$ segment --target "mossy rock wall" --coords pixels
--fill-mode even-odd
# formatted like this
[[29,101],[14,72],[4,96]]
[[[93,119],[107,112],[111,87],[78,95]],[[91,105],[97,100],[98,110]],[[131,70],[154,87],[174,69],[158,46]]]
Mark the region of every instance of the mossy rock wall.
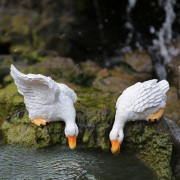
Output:
[[[13,82],[4,89],[0,90],[0,112],[1,132],[4,137],[3,141],[7,144],[13,145],[28,146],[34,148],[38,148],[50,146],[58,143],[67,146],[67,139],[64,133],[64,122],[55,122],[43,128],[38,127],[30,122],[28,118],[28,112],[26,111],[22,96],[17,92],[17,88]],[[81,146],[85,148],[99,148],[105,151],[110,151],[110,146],[109,133],[113,125],[115,112],[115,104],[116,100],[119,95],[115,93],[103,92],[99,90],[88,88],[82,88],[71,84],[70,87],[74,88],[78,96],[78,101],[75,105],[77,114],[76,119],[79,129],[78,141],[77,146]],[[154,124],[150,124],[146,122],[132,122],[134,123],[127,123],[124,131],[125,135],[124,141],[121,148],[121,153],[131,152],[135,151],[138,157],[147,164],[150,168],[154,170],[159,179],[171,179],[172,177],[171,165],[172,143],[167,133],[164,132],[161,127],[161,123]]]
[[164,119],[161,119],[159,123],[155,124],[150,124],[146,122],[135,122],[126,124],[125,131],[124,149],[127,151],[130,150],[134,149],[136,151],[137,155],[144,163],[148,164],[150,168],[154,170],[159,178],[166,179],[170,179],[172,178],[171,165],[172,151],[173,145],[172,147],[172,142],[168,133],[165,133],[163,127]]

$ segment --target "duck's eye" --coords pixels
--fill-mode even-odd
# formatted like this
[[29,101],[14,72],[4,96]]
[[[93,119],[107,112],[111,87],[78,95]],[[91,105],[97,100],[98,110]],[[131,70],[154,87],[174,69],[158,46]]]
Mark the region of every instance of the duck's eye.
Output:
[[118,137],[119,139],[119,134]]

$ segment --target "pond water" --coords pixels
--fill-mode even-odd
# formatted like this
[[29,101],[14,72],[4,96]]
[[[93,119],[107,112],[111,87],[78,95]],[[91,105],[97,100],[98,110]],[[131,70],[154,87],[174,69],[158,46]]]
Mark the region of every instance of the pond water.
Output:
[[57,146],[44,149],[34,150],[29,149],[25,148],[6,146],[1,146],[0,151],[0,179],[44,179],[74,179],[107,180],[119,179],[124,180],[154,180],[156,179],[153,173],[145,166],[133,155],[128,155],[120,154],[119,156],[115,156],[110,153],[106,153],[99,151],[90,151],[83,149],[76,149],[72,151],[68,148],[64,148]]

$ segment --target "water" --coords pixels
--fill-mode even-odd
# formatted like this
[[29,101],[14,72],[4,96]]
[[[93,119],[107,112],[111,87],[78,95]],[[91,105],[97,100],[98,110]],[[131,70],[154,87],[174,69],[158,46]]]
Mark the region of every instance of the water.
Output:
[[58,146],[52,147],[45,149],[33,150],[24,148],[5,146],[1,146],[0,151],[0,179],[29,179],[27,180],[34,179],[74,179],[107,180],[112,179],[130,180],[142,180],[140,179],[152,180],[156,179],[152,172],[138,160],[135,156],[131,155],[123,155],[115,156],[109,153],[104,153],[100,151],[90,151],[83,149],[70,150],[69,148],[63,148]]

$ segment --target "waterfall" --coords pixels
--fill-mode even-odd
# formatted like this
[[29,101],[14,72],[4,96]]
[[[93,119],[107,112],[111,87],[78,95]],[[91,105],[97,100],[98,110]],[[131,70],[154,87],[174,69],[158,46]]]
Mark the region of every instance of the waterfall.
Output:
[[[157,75],[159,79],[166,79],[167,75],[166,69],[165,68],[165,64],[171,61],[172,57],[178,54],[179,50],[175,49],[172,44],[171,47],[166,46],[173,41],[172,32],[172,27],[174,20],[176,16],[174,10],[174,6],[176,2],[176,0],[158,0],[159,6],[163,8],[165,13],[165,19],[161,27],[158,31],[155,29],[153,24],[151,25],[149,29],[149,33],[153,34],[157,37],[156,38],[151,40],[151,44],[149,41],[149,45],[145,43],[146,48],[150,55],[155,66],[155,70]],[[128,3],[126,11],[127,20],[125,24],[125,26],[129,31],[125,44],[125,46],[122,50],[121,52],[131,52],[130,43],[135,33],[135,28],[132,22],[132,20],[130,14],[132,10],[136,6],[137,0],[129,0]],[[139,50],[142,48],[137,39],[136,42],[136,46]]]
[[175,0],[159,0],[159,5],[163,7],[164,7],[165,15],[166,15],[164,23],[162,25],[161,29],[156,34],[158,38],[159,39],[153,40],[153,43],[156,49],[158,46],[160,49],[160,54],[163,58],[164,60],[164,64],[171,61],[172,56],[173,52],[172,54],[173,49],[168,49],[166,45],[166,44],[171,42],[172,40],[172,25],[175,18],[175,15],[173,7],[175,3]]
[[158,38],[153,40],[153,45],[152,49],[154,49],[157,51],[158,48],[160,50],[156,56],[155,70],[157,75],[160,80],[162,79],[166,79],[167,78],[167,74],[165,66],[165,64],[171,61],[172,57],[178,53],[180,52],[177,50],[172,46],[169,49],[167,46],[168,43],[172,42],[172,25],[174,21],[175,17],[174,9],[175,0],[159,0],[159,5],[162,7],[164,7],[165,15],[165,20],[162,26],[158,32],[156,32],[157,37]]
[[130,41],[131,42],[134,32],[134,26],[132,22],[130,14],[133,8],[135,7],[137,0],[129,0],[128,3],[126,11],[127,21],[125,24],[125,26],[129,31],[125,44],[125,47],[120,51],[123,52],[131,52],[131,47],[129,45]]

